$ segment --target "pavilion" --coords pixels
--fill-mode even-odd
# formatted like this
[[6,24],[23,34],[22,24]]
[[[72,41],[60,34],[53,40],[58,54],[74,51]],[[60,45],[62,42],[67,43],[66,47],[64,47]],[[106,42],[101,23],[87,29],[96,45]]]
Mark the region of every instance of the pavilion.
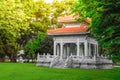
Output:
[[99,55],[98,50],[98,42],[95,40],[96,39],[89,34],[91,33],[86,31],[89,26],[90,19],[87,19],[81,22],[78,22],[75,20],[76,16],[73,17],[71,14],[70,16],[58,17],[58,22],[61,23],[62,23],[62,28],[58,28],[53,30],[48,30],[47,33],[48,35],[53,37],[54,45],[54,51],[53,56],[49,55],[38,55],[37,61],[37,65],[40,66],[56,67],[59,68],[88,68],[105,69],[112,68],[112,61],[107,59],[108,58]]

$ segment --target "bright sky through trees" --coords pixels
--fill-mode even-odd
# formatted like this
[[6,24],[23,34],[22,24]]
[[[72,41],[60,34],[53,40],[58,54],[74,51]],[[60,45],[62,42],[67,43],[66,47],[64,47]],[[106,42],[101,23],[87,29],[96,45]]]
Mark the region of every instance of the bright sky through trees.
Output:
[[52,3],[53,0],[43,0],[47,3]]
[[[47,3],[52,3],[53,0],[43,0]],[[34,2],[37,2],[39,0],[34,0]]]

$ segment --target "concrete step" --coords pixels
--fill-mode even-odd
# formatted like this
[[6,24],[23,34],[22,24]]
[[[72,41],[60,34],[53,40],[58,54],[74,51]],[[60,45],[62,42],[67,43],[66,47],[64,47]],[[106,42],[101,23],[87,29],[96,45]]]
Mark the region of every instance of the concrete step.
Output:
[[65,64],[65,62],[61,61],[60,61],[56,63],[57,64],[52,67],[59,68],[64,68]]

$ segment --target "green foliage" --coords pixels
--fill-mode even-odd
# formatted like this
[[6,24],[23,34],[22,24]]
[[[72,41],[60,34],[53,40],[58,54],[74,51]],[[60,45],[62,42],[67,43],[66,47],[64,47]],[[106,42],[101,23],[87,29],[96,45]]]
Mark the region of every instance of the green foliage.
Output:
[[31,39],[30,42],[29,40],[25,47],[25,49],[28,53],[28,56],[33,56],[31,57],[35,56],[36,51],[37,53],[38,47],[39,47],[43,46],[41,44],[44,39],[46,36],[46,34],[42,32],[41,32],[39,33],[38,33],[37,37],[35,39]]
[[89,17],[93,20],[92,21],[90,27],[92,31],[91,30],[92,35],[94,35],[102,46],[108,46],[112,44],[118,43],[119,45],[119,34],[118,34],[120,26],[120,19],[119,21],[120,15],[120,10],[119,12],[120,5],[120,1],[118,0],[107,0],[109,1],[103,0],[100,1],[96,0],[90,0],[86,1],[82,0],[79,0],[75,5],[74,9],[73,11],[77,12],[81,15],[82,19]]
[[34,33],[42,31],[40,32],[46,32],[46,28],[39,22],[32,22],[34,23],[30,23],[30,28],[33,32]]
[[38,46],[37,51],[41,54],[46,53],[44,54],[50,53],[48,54],[53,54],[53,41],[52,37],[48,36],[47,36],[43,39],[45,40],[41,40],[43,41],[39,44],[41,46]]
[[48,53],[52,54],[53,53],[52,49],[53,51],[53,42],[52,38],[46,35],[45,33],[41,32],[39,33],[38,33],[37,37],[35,39],[31,39],[30,42],[29,40],[25,47],[25,51],[27,51],[27,55],[30,57],[34,57],[36,55],[34,54],[41,53],[39,54]]
[[[48,26],[50,22],[48,16],[49,18],[50,12],[50,7],[49,9],[50,4],[46,4],[43,0],[38,0],[38,2],[34,2],[34,0],[4,0],[0,1],[0,54],[9,54],[9,57],[11,57],[13,53],[15,59],[15,53],[18,53],[19,48],[20,50],[20,45],[25,45],[28,40],[34,35],[34,36],[38,34],[37,33],[41,31],[44,32],[46,31],[47,27]],[[2,57],[4,57],[3,55]]]
[[[18,9],[22,7],[21,4],[22,3],[17,3],[17,1],[11,0],[3,0],[1,1],[0,2],[0,41],[1,39],[0,44],[1,48],[0,49],[1,53],[0,51],[1,54],[5,53],[8,54],[6,53],[12,54],[17,53],[18,48],[19,50],[18,42],[17,44],[16,39],[20,37],[23,33],[24,35],[24,31],[25,33],[29,27],[28,28],[29,24],[27,23],[26,14],[21,10]],[[5,51],[8,49],[10,51]],[[12,58],[12,55],[11,56]]]
[[[48,26],[52,26],[56,25],[56,20],[58,16],[62,16],[68,14],[70,14],[72,7],[71,5],[76,1],[74,0],[68,0],[58,1],[54,0],[52,4],[45,3],[44,0],[39,0],[36,2],[33,1],[35,0],[1,0],[0,3],[0,55],[1,53],[0,57],[5,57],[3,56],[8,55],[12,60],[13,56],[15,60],[16,57],[16,53],[17,54],[21,47],[21,46],[23,47],[28,45],[32,45],[30,51],[28,52],[33,53],[36,51],[36,45],[37,47],[38,49],[38,45],[37,44],[40,42],[35,42],[33,41],[39,32],[46,32],[46,30],[50,27]],[[48,37],[44,40],[46,41],[49,43],[51,44],[49,45],[45,45],[48,46],[52,45],[52,41],[50,42],[47,41],[48,38]],[[50,47],[50,52],[47,47],[44,47],[48,49],[46,50],[51,53],[51,49]],[[38,52],[42,53],[45,52],[46,54],[46,51],[41,52],[41,51]],[[40,45],[39,48],[41,50]],[[44,44],[46,43],[44,42],[43,42]],[[40,37],[42,37],[41,35]],[[43,45],[42,43],[41,45]],[[27,42],[27,45],[26,44]]]
[[[107,48],[104,50],[110,49],[108,50],[112,49],[114,51],[112,51],[113,53],[112,54],[116,54],[116,51],[114,50],[117,50],[117,54],[119,54],[120,52],[119,53],[120,43],[120,9],[119,11],[120,7],[120,0],[100,0],[102,1],[96,0],[86,0],[88,1],[82,0],[78,0],[78,2],[74,5],[74,9],[73,12],[78,12],[80,15],[80,19],[78,20],[82,20],[88,17],[90,17],[92,20],[92,22],[91,22],[89,30],[90,30],[92,35],[96,38],[100,45],[104,48]],[[115,45],[116,47],[117,45],[116,49],[113,49]],[[107,53],[111,54],[111,52],[110,51]]]
[[109,58],[113,60],[114,63],[116,63],[120,61],[120,55],[118,54],[119,55],[113,54],[109,57]]

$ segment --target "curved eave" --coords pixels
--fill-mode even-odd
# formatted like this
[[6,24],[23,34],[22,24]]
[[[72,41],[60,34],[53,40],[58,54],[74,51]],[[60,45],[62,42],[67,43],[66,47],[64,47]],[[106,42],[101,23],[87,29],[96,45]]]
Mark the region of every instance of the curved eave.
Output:
[[75,20],[61,20],[63,21],[59,20],[58,21],[59,23],[63,23],[74,22],[79,22]]
[[60,36],[73,35],[86,35],[91,33],[89,32],[79,32],[75,33],[48,33],[49,36]]

